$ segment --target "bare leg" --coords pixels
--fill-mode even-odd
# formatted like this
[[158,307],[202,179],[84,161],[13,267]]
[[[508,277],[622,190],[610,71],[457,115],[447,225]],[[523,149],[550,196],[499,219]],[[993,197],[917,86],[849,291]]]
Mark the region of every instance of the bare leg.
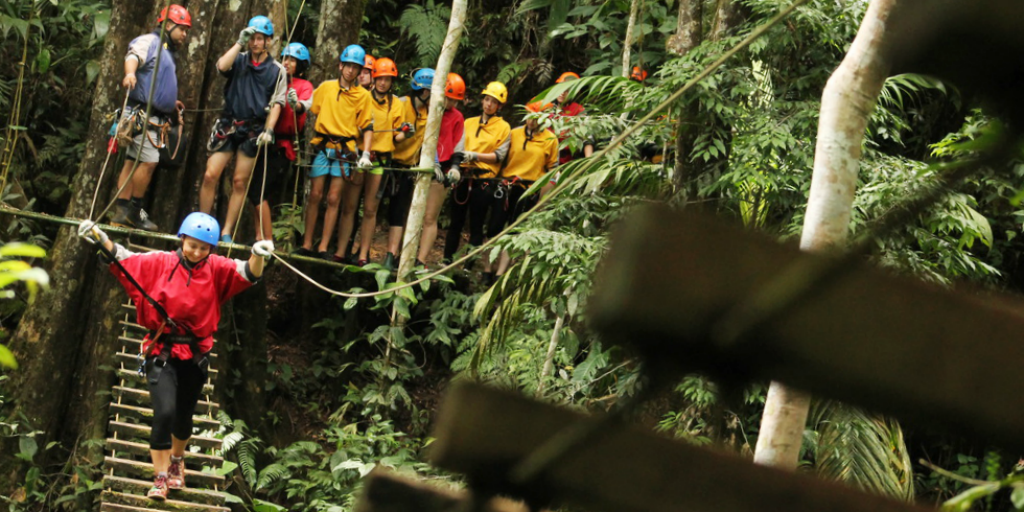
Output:
[[364,203],[363,216],[361,230],[361,243],[359,251],[359,259],[364,260],[368,260],[371,247],[376,226],[376,220],[380,199],[376,198],[382,179],[382,175],[367,174],[364,186]]
[[222,227],[222,234],[228,234],[234,236],[232,232],[240,214],[240,210],[244,203],[248,185],[255,161],[255,158],[247,156],[240,152],[237,156],[234,174],[232,180],[232,189],[228,204],[228,208],[224,224]]
[[338,212],[343,192],[351,187],[346,187],[344,178],[336,177],[332,177],[329,186],[326,212],[323,224],[323,235],[318,249],[319,253],[328,251],[338,217]]
[[[171,449],[159,450],[151,450],[151,455],[154,471],[157,474],[162,472],[167,473],[170,463]],[[172,443],[175,441],[172,435]]]
[[424,217],[418,257],[419,261],[426,263],[426,259],[436,240],[438,232],[438,225],[437,220],[447,194],[447,190],[441,183],[432,183],[428,195]]
[[404,233],[404,227],[400,226],[393,226],[389,228],[388,245],[388,251],[396,256],[399,255],[403,233]]
[[305,226],[304,237],[302,247],[309,250],[312,250],[314,234],[321,201],[323,197],[323,192],[326,176],[319,176],[310,179],[310,190],[305,207]]
[[510,265],[511,259],[509,253],[503,250],[499,258],[497,271],[496,272],[496,276],[502,276],[507,270]]
[[209,157],[199,196],[199,210],[211,215],[220,178],[223,171],[233,154],[229,152],[216,152]]
[[353,183],[345,187],[341,212],[341,216],[338,226],[338,245],[335,255],[338,257],[346,257],[345,251],[354,228],[355,214],[359,204],[360,195],[362,191],[362,185]]
[[189,439],[182,440],[178,439],[172,433],[172,447],[168,455],[168,464],[169,462],[169,457],[172,456],[177,457],[183,457],[188,444]]
[[140,163],[135,173],[132,177],[132,183],[125,189],[132,188],[131,197],[143,198],[147,191],[157,164],[155,161],[151,163]]

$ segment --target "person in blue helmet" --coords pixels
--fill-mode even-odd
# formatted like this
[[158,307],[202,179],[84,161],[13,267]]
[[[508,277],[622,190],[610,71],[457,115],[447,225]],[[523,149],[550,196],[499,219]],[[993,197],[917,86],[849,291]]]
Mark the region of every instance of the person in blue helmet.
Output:
[[284,67],[273,58],[269,50],[274,37],[274,26],[267,16],[254,16],[240,33],[237,42],[216,61],[217,70],[226,77],[224,109],[213,130],[208,147],[211,152],[200,190],[199,210],[206,213],[212,213],[221,174],[233,156],[236,158],[231,193],[219,241],[232,243],[231,234],[244,201],[251,174],[255,166],[260,165],[256,160],[259,146],[268,147],[274,142],[274,129],[286,102],[288,77]]
[[[155,474],[154,484],[147,494],[153,500],[166,500],[169,489],[183,489],[185,470],[183,457],[192,433],[192,418],[203,385],[208,375],[209,358],[220,317],[220,307],[232,297],[253,285],[262,275],[266,258],[272,255],[275,247],[270,240],[255,243],[249,260],[235,260],[211,253],[218,244],[220,228],[216,218],[196,211],[185,218],[177,232],[182,242],[178,250],[135,253],[114,242],[91,221],[82,221],[77,233],[88,242],[101,245],[116,261],[110,261],[110,270],[118,279],[136,305],[138,323],[151,331],[144,338],[145,367],[154,412],[150,443],[151,456]],[[150,302],[150,298],[161,307],[162,312]]]
[[282,54],[282,63],[288,75],[287,102],[275,126],[274,133],[275,142],[267,148],[267,166],[256,165],[248,191],[249,202],[256,208],[255,227],[257,240],[273,240],[273,232],[271,211],[276,204],[292,164],[298,157],[296,143],[304,128],[308,111],[311,107],[313,90],[312,84],[304,78],[311,65],[310,53],[303,43],[293,42],[286,47]]
[[[356,167],[367,171],[372,165],[370,153],[373,138],[371,94],[358,84],[357,80],[365,62],[366,52],[360,45],[348,45],[339,56],[339,79],[322,82],[315,90],[310,111],[315,115],[314,138],[310,141],[315,159],[309,171],[310,186],[306,204],[304,240],[296,254],[333,260],[333,255],[328,250],[336,227],[343,188],[348,185],[361,187],[363,176],[355,171]],[[321,200],[324,195],[325,180],[330,176],[327,194],[327,207],[324,218],[322,236],[316,251],[312,250]],[[337,241],[342,248],[348,243],[348,239]]]
[[[415,128],[402,141],[396,142],[393,154],[393,165],[400,169],[410,169],[418,167],[427,119],[431,88],[435,73],[432,68],[421,68],[413,73],[410,83],[409,95],[398,98],[404,112],[404,122]],[[384,268],[391,270],[397,267],[397,260],[415,184],[415,174],[408,172],[395,172],[390,174],[390,182],[386,184],[385,193],[390,196],[388,215],[389,232],[387,252],[383,262]]]

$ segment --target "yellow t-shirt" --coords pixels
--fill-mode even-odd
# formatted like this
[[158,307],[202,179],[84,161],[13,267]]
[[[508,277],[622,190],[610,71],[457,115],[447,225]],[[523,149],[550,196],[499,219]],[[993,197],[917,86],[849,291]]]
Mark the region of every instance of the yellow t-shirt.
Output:
[[559,150],[558,139],[551,131],[546,129],[527,138],[525,125],[512,130],[510,136],[511,142],[507,159],[501,173],[502,178],[518,177],[522,181],[532,182],[541,179],[546,173],[557,165]]
[[393,153],[394,160],[401,164],[414,167],[419,165],[420,151],[423,141],[428,113],[428,104],[423,104],[421,109],[416,109],[410,97],[401,97],[398,103],[402,105],[403,117],[403,122],[407,122],[415,126],[416,132],[411,136],[400,142],[395,143],[395,149]]
[[[485,125],[481,125],[481,117],[477,116],[466,120],[464,126],[465,151],[480,153],[491,153],[496,151],[508,138],[511,131],[510,125],[503,118],[496,116],[492,116]],[[473,161],[463,166],[470,169],[476,169],[475,174],[477,178],[492,178],[497,177],[500,167],[500,163],[490,164],[477,161]]]
[[[348,89],[342,89],[338,80],[332,80],[321,83],[314,91],[312,104],[310,112],[316,115],[315,132],[341,137],[346,137],[361,141],[362,132],[369,127],[372,119],[372,105],[373,101],[369,92],[360,86],[354,86]],[[348,150],[356,151],[356,142],[348,142]],[[321,142],[321,138],[317,136],[312,139],[311,144],[316,145]],[[333,149],[340,149],[334,144],[329,143],[326,147]]]
[[382,102],[373,97],[371,92],[371,102],[373,115],[374,133],[370,150],[380,153],[392,153],[395,149],[394,137],[398,134],[398,130],[404,121],[404,113],[401,102],[397,98],[389,94]]

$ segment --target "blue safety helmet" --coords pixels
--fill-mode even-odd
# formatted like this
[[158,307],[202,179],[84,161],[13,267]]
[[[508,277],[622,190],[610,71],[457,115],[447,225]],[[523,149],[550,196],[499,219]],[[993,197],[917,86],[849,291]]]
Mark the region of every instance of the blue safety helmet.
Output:
[[220,226],[217,220],[210,215],[202,212],[192,212],[184,220],[181,225],[178,232],[179,237],[186,235],[207,243],[214,247],[218,246],[218,241],[220,234]]
[[366,56],[366,52],[360,45],[354,44],[346,47],[342,52],[339,59],[343,63],[351,63],[359,65],[361,67],[365,66]]
[[310,62],[310,55],[306,46],[298,42],[293,42],[288,45],[282,53],[282,59],[285,57],[291,57],[297,59],[295,60]]
[[261,33],[269,37],[274,37],[274,29],[273,24],[268,17],[260,15],[252,18],[248,23],[248,27],[254,28],[256,32]]
[[412,89],[417,91],[431,88],[435,73],[434,69],[428,68],[423,68],[418,70],[414,73],[410,84]]

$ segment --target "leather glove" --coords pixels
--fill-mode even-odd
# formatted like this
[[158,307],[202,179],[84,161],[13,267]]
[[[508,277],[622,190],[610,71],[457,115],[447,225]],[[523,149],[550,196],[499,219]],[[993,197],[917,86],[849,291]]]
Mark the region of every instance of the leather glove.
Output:
[[461,179],[462,175],[458,167],[452,167],[447,173],[447,179],[450,184],[458,183]]
[[462,161],[465,163],[476,161],[478,160],[479,154],[474,152],[465,151],[462,153],[463,157]]
[[435,179],[439,182],[445,182],[445,175],[442,171],[440,163],[437,161],[435,161],[433,169],[434,169],[434,175]]
[[257,146],[262,146],[266,145],[273,144],[274,140],[274,134],[272,129],[266,129],[257,137]]
[[91,244],[97,244],[95,243],[105,244],[110,238],[101,229],[97,227],[95,221],[85,220],[80,223],[78,229],[78,236],[81,237]]
[[251,37],[256,33],[256,29],[253,27],[248,27],[240,31],[237,42],[244,50]]
[[364,150],[361,157],[358,161],[358,169],[365,170],[371,168],[373,164],[370,157],[370,151]]
[[294,110],[298,109],[299,101],[296,89],[289,88],[287,94],[287,101],[290,107]]
[[405,122],[400,126],[399,131],[408,135],[413,135],[416,131],[415,127],[411,123]]
[[265,259],[269,259],[275,251],[275,247],[272,240],[262,240],[256,242],[252,247],[252,254],[263,257]]

